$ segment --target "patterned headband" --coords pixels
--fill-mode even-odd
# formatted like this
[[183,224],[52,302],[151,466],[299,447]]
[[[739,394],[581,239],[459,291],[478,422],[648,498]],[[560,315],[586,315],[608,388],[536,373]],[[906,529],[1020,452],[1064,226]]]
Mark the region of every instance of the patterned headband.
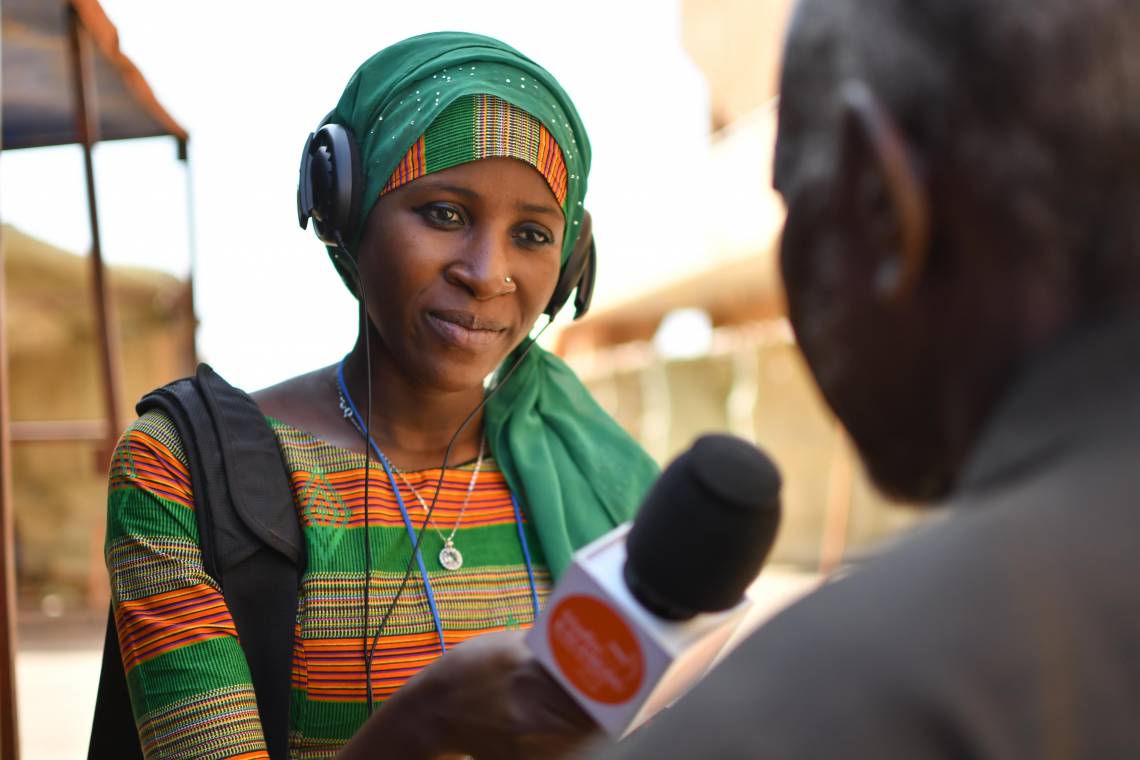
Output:
[[502,157],[519,159],[531,165],[543,176],[560,205],[564,208],[567,194],[567,169],[561,149],[544,125],[529,113],[493,95],[481,94],[461,97],[442,111],[399,162],[381,191],[380,196],[427,174],[462,164],[487,158]]

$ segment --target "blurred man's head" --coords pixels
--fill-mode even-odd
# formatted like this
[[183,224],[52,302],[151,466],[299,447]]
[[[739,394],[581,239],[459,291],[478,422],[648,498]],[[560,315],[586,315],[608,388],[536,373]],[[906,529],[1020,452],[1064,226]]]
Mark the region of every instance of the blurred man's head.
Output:
[[991,407],[1027,358],[1072,326],[1140,305],[1140,5],[1136,0],[802,0],[794,18],[785,53],[775,177],[789,209],[781,256],[792,325],[824,395],[851,432],[875,480],[889,493],[916,500],[939,497],[951,486]]

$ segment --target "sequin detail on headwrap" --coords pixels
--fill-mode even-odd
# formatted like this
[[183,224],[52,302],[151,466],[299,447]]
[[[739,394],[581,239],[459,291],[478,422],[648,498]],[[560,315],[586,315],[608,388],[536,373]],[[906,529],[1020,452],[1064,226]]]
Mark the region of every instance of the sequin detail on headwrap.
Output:
[[516,158],[532,165],[546,180],[561,207],[565,205],[567,191],[567,169],[561,149],[544,125],[528,112],[492,95],[482,94],[462,97],[449,106],[439,115],[399,162],[381,191],[380,196],[427,174],[469,162],[494,157]]

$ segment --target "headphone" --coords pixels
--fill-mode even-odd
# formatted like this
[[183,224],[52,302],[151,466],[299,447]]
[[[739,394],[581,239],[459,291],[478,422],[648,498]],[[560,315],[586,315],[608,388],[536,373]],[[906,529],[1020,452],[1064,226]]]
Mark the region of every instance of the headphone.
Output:
[[[358,147],[352,132],[344,126],[330,121],[334,113],[330,113],[306,140],[300,164],[297,197],[298,222],[302,229],[307,228],[309,218],[313,219],[316,236],[326,245],[343,252],[345,239],[351,239],[354,223],[360,212],[363,179]],[[596,248],[589,222],[585,216],[583,227],[568,259],[561,270],[558,281],[544,313],[552,319],[568,300],[572,291],[576,291],[574,299],[574,319],[580,318],[588,311],[592,297],[596,273]]]

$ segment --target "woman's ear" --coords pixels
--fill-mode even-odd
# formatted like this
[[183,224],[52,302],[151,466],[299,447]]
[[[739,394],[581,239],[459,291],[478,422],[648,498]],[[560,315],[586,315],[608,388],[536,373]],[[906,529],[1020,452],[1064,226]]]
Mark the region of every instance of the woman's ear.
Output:
[[840,149],[840,189],[854,218],[852,228],[862,232],[867,250],[875,257],[873,273],[876,293],[887,302],[900,303],[910,299],[917,291],[926,272],[930,243],[930,218],[928,193],[903,135],[881,102],[862,81],[852,80],[842,84],[842,133]]

